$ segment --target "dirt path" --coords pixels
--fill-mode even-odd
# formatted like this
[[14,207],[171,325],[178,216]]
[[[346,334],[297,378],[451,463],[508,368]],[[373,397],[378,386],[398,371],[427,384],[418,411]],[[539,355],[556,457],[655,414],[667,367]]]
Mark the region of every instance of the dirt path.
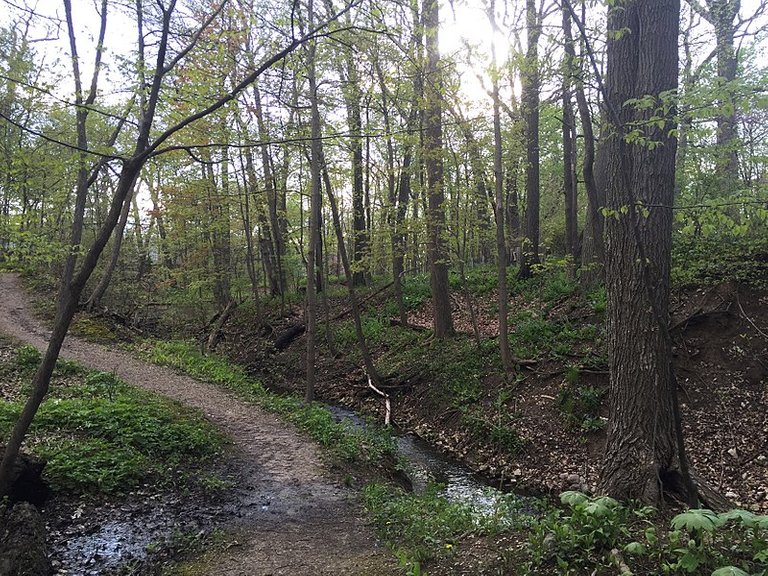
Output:
[[[122,379],[135,385],[160,393],[200,410],[231,437],[253,471],[250,489],[258,492],[260,501],[269,502],[255,513],[240,537],[240,545],[208,559],[205,566],[195,573],[222,576],[320,576],[343,575],[378,576],[398,573],[392,560],[377,542],[351,492],[335,482],[322,463],[317,447],[284,422],[255,406],[241,402],[232,395],[216,387],[141,361],[126,353],[68,336],[65,341],[61,356],[98,370],[114,372]],[[48,331],[34,318],[18,276],[11,274],[0,274],[0,332],[42,349],[47,345]]]

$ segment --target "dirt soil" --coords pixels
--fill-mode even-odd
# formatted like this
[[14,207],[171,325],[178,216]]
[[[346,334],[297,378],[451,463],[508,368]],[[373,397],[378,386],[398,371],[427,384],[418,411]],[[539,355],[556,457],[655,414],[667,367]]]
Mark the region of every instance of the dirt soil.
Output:
[[[202,411],[209,419],[231,437],[250,476],[246,486],[239,487],[248,492],[254,509],[238,520],[234,510],[229,525],[239,525],[237,544],[209,554],[193,571],[197,575],[238,576],[277,576],[386,575],[399,573],[395,562],[377,541],[353,492],[341,484],[324,463],[318,448],[301,435],[290,425],[216,387],[136,359],[127,353],[68,336],[61,354],[63,358],[75,360],[90,368],[112,372],[125,381],[167,396]],[[0,332],[41,349],[46,346],[48,331],[34,316],[17,275],[0,273]],[[68,573],[63,565],[59,573]]]
[[[673,293],[672,318],[675,362],[687,449],[694,471],[737,506],[768,513],[768,304],[768,292],[730,283],[708,288],[683,288]],[[428,374],[416,378],[400,391],[393,391],[392,414],[397,425],[422,437],[463,461],[470,467],[521,493],[554,494],[575,488],[589,493],[596,491],[605,440],[605,431],[583,432],[567,421],[560,403],[561,391],[568,386],[566,375],[569,365],[579,365],[581,351],[565,359],[540,359],[537,364],[522,370],[504,409],[515,415],[515,431],[526,441],[523,450],[513,453],[481,441],[464,425],[454,407],[440,404],[436,386]],[[384,418],[383,401],[368,389],[364,373],[342,353],[337,358],[321,358],[318,395],[325,400]],[[601,323],[576,295],[543,312],[552,320]],[[483,337],[496,337],[499,328],[493,313],[495,294],[473,301]],[[491,419],[499,408],[492,401],[506,385],[498,374],[486,374],[484,396],[478,404]],[[301,385],[289,377],[304,348],[304,339],[299,337],[285,353],[277,354],[272,362],[286,366],[286,389]],[[605,367],[580,369],[580,385],[602,390],[606,397],[609,378]],[[455,293],[453,315],[460,337],[471,338],[471,325],[464,296]],[[429,327],[430,301],[410,314],[409,323],[425,328]],[[430,354],[429,332],[424,332],[423,354]],[[242,334],[231,334],[230,338],[235,349]],[[607,401],[603,400],[600,416],[607,417]],[[250,360],[245,353],[239,359],[247,366]],[[532,304],[515,301],[515,309]],[[599,343],[586,343],[585,349],[597,347]],[[256,344],[249,339],[247,348],[252,351]]]

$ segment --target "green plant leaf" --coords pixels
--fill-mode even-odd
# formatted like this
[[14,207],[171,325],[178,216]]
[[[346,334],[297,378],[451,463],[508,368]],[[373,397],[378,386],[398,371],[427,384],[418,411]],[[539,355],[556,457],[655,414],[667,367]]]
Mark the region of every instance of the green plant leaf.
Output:
[[568,491],[561,493],[560,498],[561,503],[565,504],[573,508],[588,501],[588,497],[584,494],[580,492],[576,491]]
[[634,541],[624,546],[624,551],[630,554],[635,555],[643,555],[646,551],[646,547],[640,542]]
[[684,513],[679,514],[672,519],[672,527],[677,530],[684,528],[689,531],[701,530],[707,532],[713,532],[718,526],[722,525],[724,521],[719,518],[717,514],[710,510],[706,509],[693,509]]
[[739,568],[732,566],[727,566],[719,568],[712,572],[712,576],[749,576],[749,574]]

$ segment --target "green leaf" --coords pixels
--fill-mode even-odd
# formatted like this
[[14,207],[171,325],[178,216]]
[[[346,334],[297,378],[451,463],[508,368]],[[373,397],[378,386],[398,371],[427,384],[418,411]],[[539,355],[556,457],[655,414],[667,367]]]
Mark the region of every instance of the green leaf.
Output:
[[749,574],[739,568],[732,566],[727,566],[716,569],[712,574],[712,576],[749,576]]
[[580,492],[576,491],[567,491],[560,494],[560,499],[561,503],[565,504],[573,508],[588,501],[588,497],[584,494]]
[[712,532],[724,522],[713,511],[706,509],[693,509],[674,517],[671,524],[674,529],[686,528],[688,531],[701,530],[708,532]]
[[646,547],[640,542],[634,541],[624,546],[624,551],[630,554],[635,555],[643,555],[646,551]]
[[739,509],[735,509],[719,514],[718,517],[725,522],[732,520],[736,520],[748,527],[757,527],[758,519],[759,517],[750,511]]

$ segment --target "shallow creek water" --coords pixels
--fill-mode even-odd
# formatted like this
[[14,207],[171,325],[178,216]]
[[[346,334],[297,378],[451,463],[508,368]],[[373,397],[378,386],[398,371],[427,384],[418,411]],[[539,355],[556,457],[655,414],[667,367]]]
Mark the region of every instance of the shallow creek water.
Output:
[[[301,515],[301,509],[308,506],[305,496],[299,497],[293,491],[268,483],[257,486],[242,484],[236,487],[226,502],[207,502],[171,495],[144,497],[139,494],[119,504],[102,506],[85,505],[52,511],[57,520],[49,525],[50,544],[57,574],[89,575],[138,572],[154,549],[177,534],[203,534],[215,527],[279,521],[279,517]],[[518,514],[527,507],[523,501],[490,486],[488,481],[412,434],[397,434],[396,439],[400,455],[406,464],[407,472],[416,493],[423,493],[431,484],[441,485],[439,493],[452,501],[468,504],[480,516],[497,513],[503,510],[516,510]],[[357,428],[369,426],[368,421],[350,410],[333,406],[327,406],[337,420]]]
[[[515,508],[519,510],[528,508],[524,504],[525,498],[515,496],[505,491],[494,488],[489,480],[476,473],[466,466],[438,450],[427,442],[412,434],[400,433],[396,437],[399,454],[406,464],[408,476],[411,480],[414,492],[423,493],[430,485],[437,484],[441,486],[438,493],[451,501],[468,504],[478,514],[490,514],[507,509],[516,502]],[[355,427],[364,427],[369,424],[357,414],[347,409],[332,406],[328,408],[338,421],[344,421]]]

